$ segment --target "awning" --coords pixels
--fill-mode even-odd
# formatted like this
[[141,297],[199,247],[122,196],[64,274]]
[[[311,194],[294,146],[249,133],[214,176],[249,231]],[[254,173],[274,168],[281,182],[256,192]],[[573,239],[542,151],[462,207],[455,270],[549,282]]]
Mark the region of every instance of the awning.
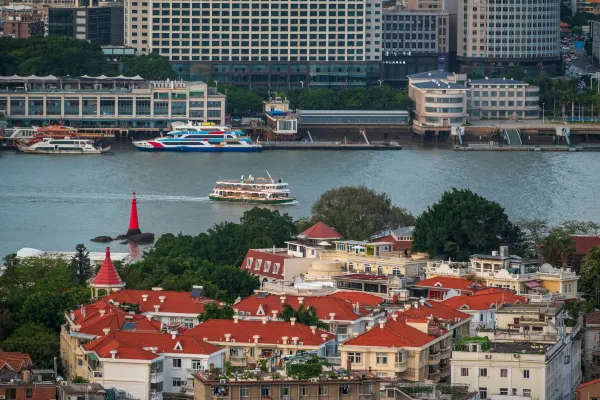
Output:
[[98,358],[96,354],[94,353],[88,353],[88,357],[89,359],[94,361],[98,361]]
[[531,289],[536,288],[541,286],[539,282],[535,281],[524,282],[525,286],[526,286]]
[[105,389],[106,395],[106,400],[116,400],[117,398],[117,394],[115,389],[111,388],[107,389]]

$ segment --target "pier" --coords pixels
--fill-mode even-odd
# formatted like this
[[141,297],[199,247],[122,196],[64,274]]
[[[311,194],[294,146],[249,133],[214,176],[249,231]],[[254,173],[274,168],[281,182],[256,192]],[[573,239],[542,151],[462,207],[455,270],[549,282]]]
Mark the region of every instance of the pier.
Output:
[[354,143],[332,142],[324,141],[320,142],[314,141],[316,142],[261,142],[264,150],[402,150],[402,145],[395,143]]

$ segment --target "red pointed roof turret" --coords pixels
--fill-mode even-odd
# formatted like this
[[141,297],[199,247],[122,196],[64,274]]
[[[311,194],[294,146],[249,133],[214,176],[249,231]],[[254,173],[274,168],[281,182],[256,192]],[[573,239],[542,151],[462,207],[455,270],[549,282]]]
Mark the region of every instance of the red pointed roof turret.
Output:
[[141,231],[139,227],[137,207],[136,193],[134,192],[133,191],[133,196],[131,204],[130,220],[129,224],[129,228],[127,232],[127,236],[138,235],[136,234],[141,234]]
[[328,240],[341,239],[342,235],[332,228],[322,222],[318,222],[312,226],[304,231],[298,236],[300,237],[312,240]]
[[110,254],[110,247],[106,247],[106,255],[105,259],[103,263],[92,282],[91,286],[101,288],[120,288],[125,286],[125,284],[120,277],[111,259]]

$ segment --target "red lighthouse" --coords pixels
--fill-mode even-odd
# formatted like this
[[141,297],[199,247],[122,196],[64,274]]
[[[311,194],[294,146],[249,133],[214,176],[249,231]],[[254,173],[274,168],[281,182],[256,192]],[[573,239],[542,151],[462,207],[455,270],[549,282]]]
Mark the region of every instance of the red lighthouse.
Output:
[[139,226],[137,208],[136,194],[137,193],[133,192],[133,196],[131,206],[130,220],[129,224],[129,228],[126,235],[127,237],[141,234],[141,229],[140,231]]

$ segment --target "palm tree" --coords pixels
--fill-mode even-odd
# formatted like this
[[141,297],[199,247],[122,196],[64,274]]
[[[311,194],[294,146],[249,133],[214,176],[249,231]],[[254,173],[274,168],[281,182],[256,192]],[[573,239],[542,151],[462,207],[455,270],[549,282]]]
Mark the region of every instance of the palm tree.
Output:
[[557,260],[560,260],[562,268],[567,267],[569,258],[575,253],[575,242],[573,238],[564,232],[554,231],[542,242],[541,252],[544,260],[554,266],[555,266]]

